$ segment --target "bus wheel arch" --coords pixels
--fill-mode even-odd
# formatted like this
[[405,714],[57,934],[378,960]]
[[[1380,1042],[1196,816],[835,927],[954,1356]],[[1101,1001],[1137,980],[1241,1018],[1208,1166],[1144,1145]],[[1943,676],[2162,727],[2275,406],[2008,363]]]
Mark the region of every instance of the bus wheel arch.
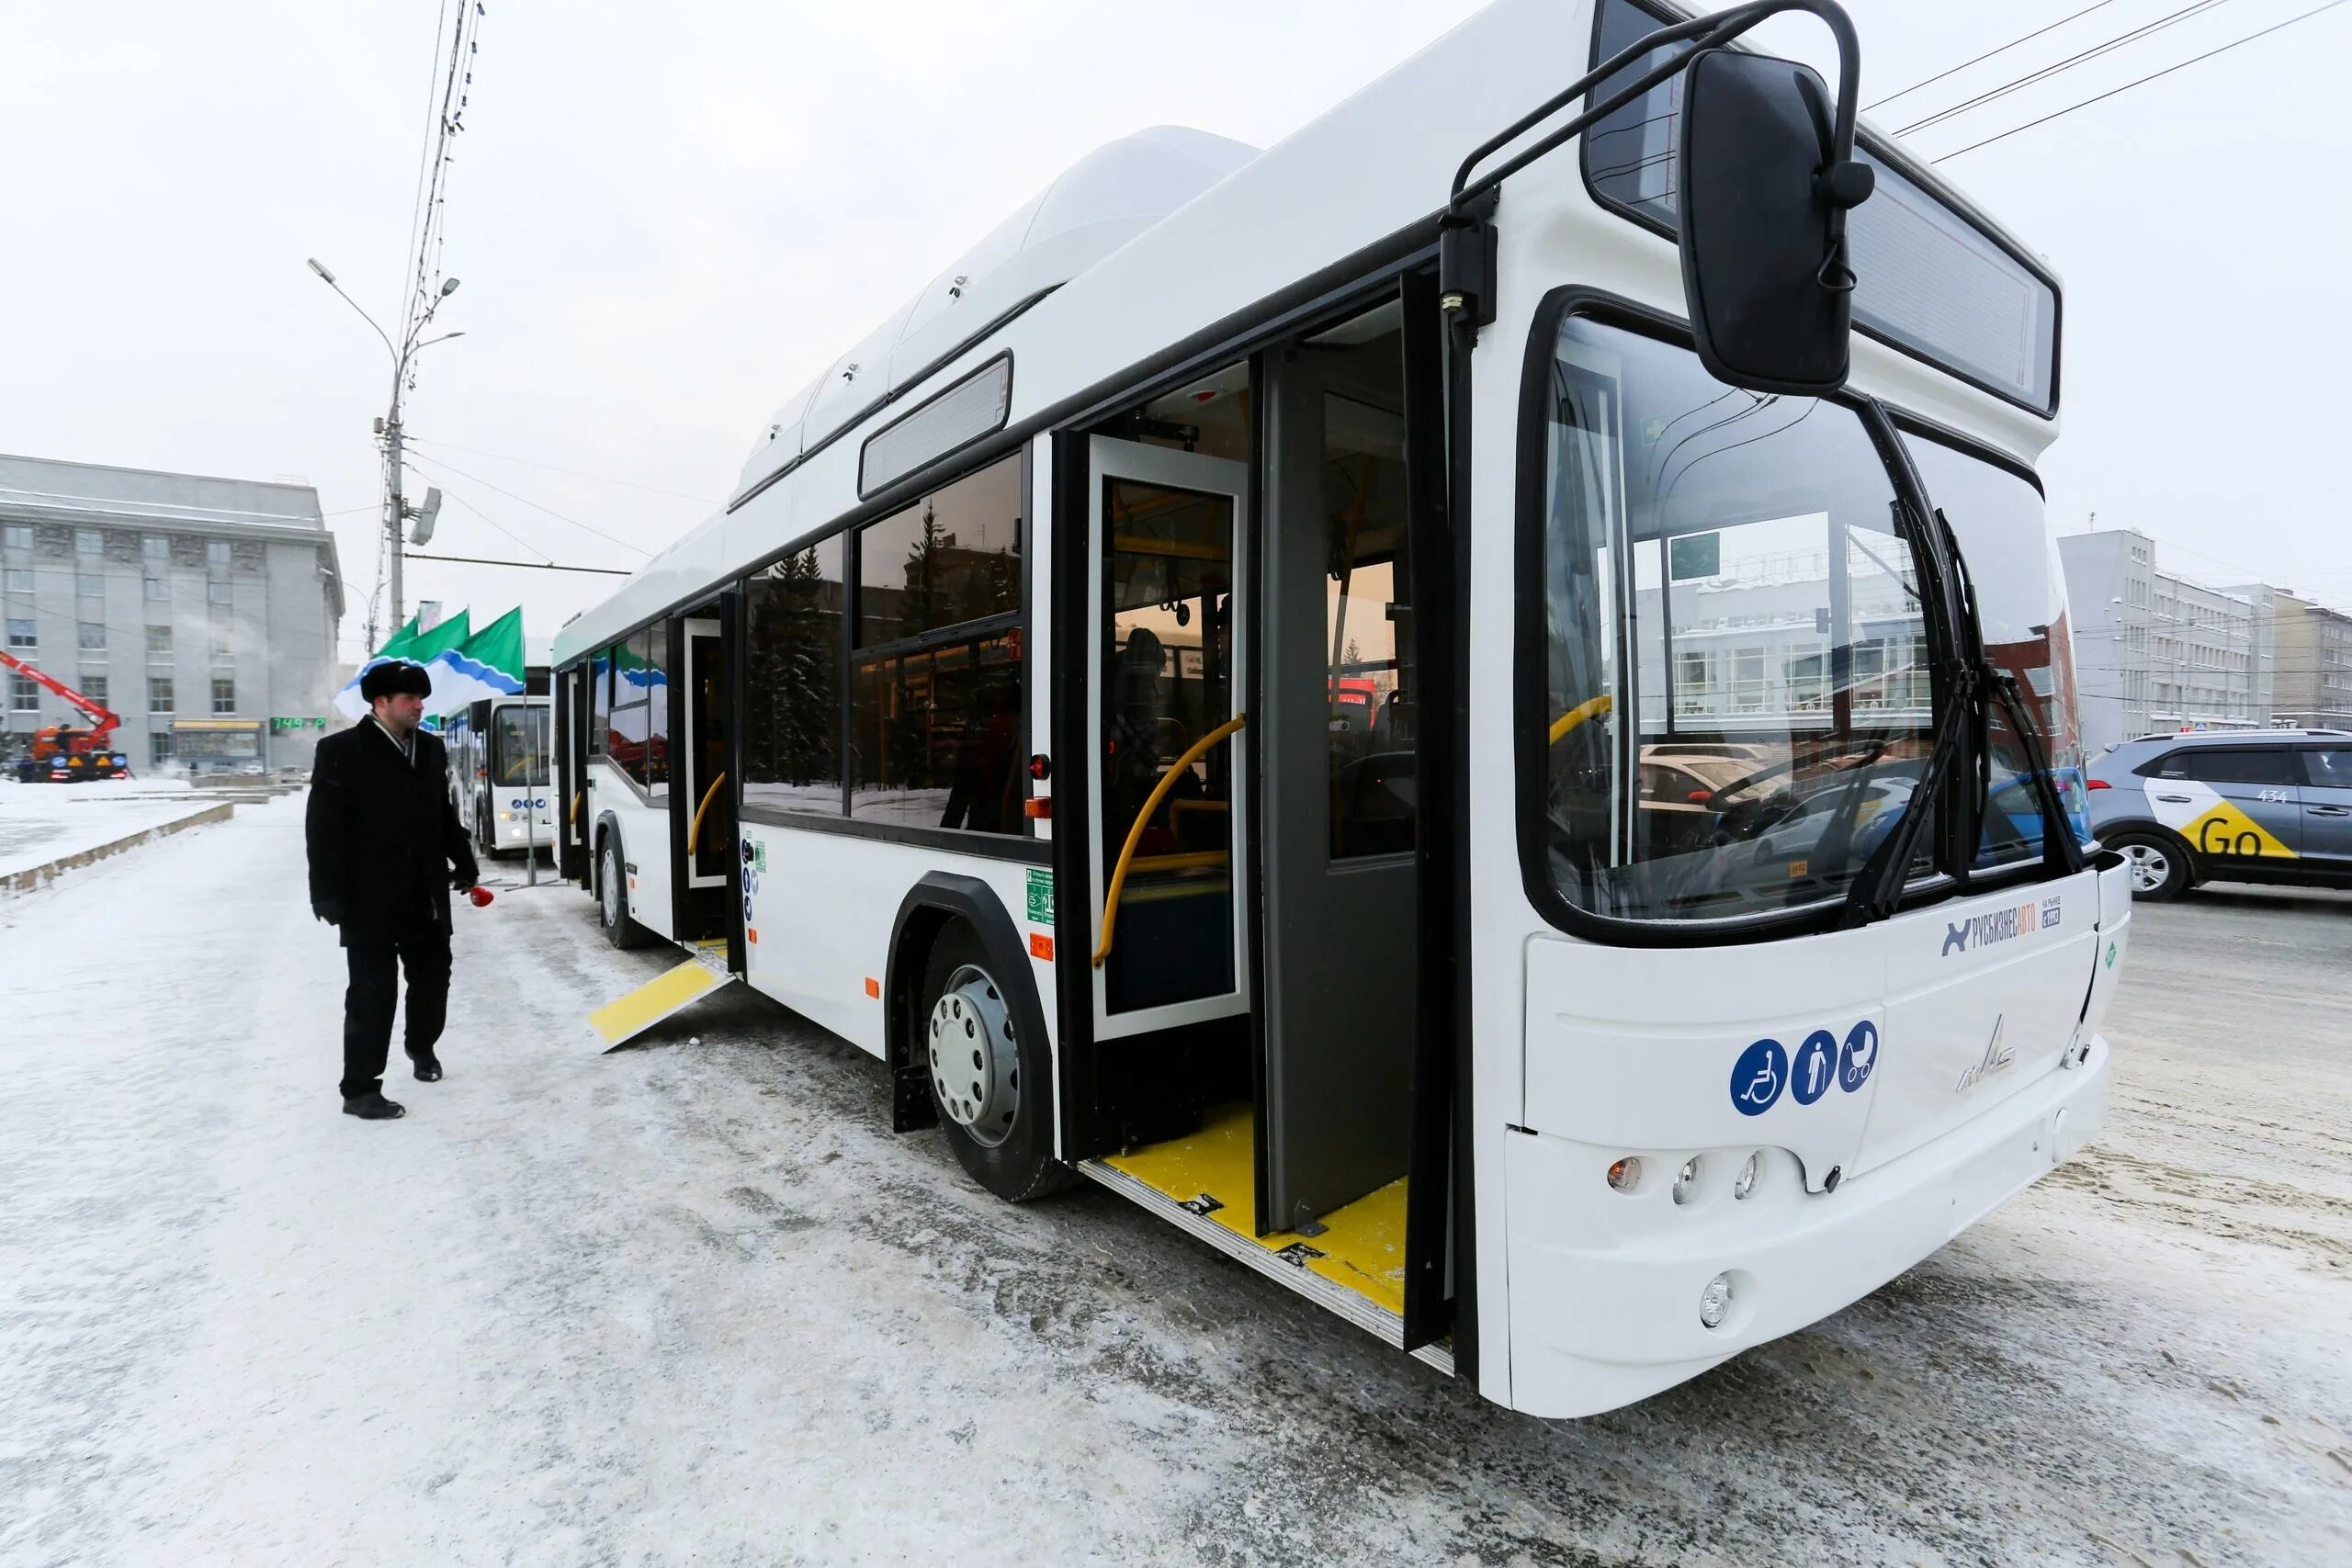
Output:
[[[933,872],[908,892],[895,920],[886,975],[887,1057],[892,1079],[894,1131],[940,1124],[968,1174],[997,1195],[1018,1202],[1067,1187],[1075,1174],[1055,1156],[1055,1103],[1052,1055],[1026,951],[995,892],[976,877]],[[1015,1090],[1014,1121],[991,1142],[956,1115],[943,1116],[933,1079],[930,1040],[933,1023],[995,1028],[994,1050],[984,1050],[977,1033],[967,1045],[983,1057],[978,1075],[990,1091]]]

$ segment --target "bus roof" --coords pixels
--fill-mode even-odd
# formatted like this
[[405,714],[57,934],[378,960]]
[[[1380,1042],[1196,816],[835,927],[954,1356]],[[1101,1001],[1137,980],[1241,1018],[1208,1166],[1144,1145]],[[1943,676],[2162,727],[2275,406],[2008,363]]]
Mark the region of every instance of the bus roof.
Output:
[[[748,457],[729,505],[656,555],[610,597],[568,622],[555,637],[554,662],[566,663],[824,530],[860,502],[857,429],[878,427],[920,401],[908,394],[944,387],[1008,349],[1015,358],[1007,423],[1018,426],[1318,275],[1435,220],[1460,160],[1519,107],[1542,102],[1584,70],[1593,44],[1591,4],[1498,0],[1267,151],[1182,127],[1156,127],[1102,146],[1077,162],[775,412]],[[1936,385],[1932,413],[2029,459],[2052,434],[2042,421],[2007,418],[1986,398],[1857,337],[1854,369],[1894,365],[1903,388]],[[1670,243],[1654,241],[1657,265],[1634,275],[1617,259],[1606,267],[1614,287],[1679,317],[1683,311],[1679,267]],[[1569,187],[1590,219],[1617,232],[1631,227],[1589,200],[1575,157],[1564,152],[1514,176],[1521,189]],[[2007,234],[1917,161],[1871,135],[1871,150],[1996,234]]]

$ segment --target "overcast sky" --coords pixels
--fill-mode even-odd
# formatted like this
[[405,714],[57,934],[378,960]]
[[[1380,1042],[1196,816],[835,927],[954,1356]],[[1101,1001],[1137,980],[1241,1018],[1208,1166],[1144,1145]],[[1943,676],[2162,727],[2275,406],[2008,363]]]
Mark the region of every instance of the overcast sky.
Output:
[[[469,335],[429,351],[407,412],[423,481],[450,493],[435,550],[628,568],[643,558],[516,497],[650,551],[723,498],[773,409],[1061,169],[1097,144],[1152,123],[1184,123],[1264,146],[1478,8],[1467,0],[1199,0],[1180,8],[1063,3],[819,5],[490,0],[447,207],[445,267],[463,282],[440,321]],[[299,476],[318,487],[355,588],[344,652],[356,658],[375,570],[379,474],[368,422],[385,407],[390,359],[378,337],[302,265],[316,254],[388,329],[399,313],[439,0],[89,0],[0,7],[0,123],[9,219],[0,265],[0,452],[255,478]],[[2167,566],[2222,583],[2256,577],[2352,604],[2338,418],[2315,389],[2352,355],[2345,305],[2352,134],[2323,64],[2352,52],[2351,6],[1941,165],[2052,263],[2065,283],[2063,436],[2043,465],[2059,527],[2136,525],[2159,538]],[[2321,0],[2227,0],[2176,27],[1913,138],[1936,156],[2311,8]],[[2088,0],[1979,0],[1963,7],[1849,0],[1862,36],[1866,103],[2088,4]],[[539,637],[617,580],[413,562],[407,592],[492,615],[519,602]],[[2113,0],[2086,17],[1880,111],[1889,130],[2177,9],[2186,0]],[[672,496],[548,470],[551,466],[680,493]]]

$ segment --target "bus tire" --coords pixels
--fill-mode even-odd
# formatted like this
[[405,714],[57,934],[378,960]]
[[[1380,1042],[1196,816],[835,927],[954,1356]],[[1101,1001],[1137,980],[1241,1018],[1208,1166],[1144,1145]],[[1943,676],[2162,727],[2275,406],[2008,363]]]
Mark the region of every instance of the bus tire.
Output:
[[2173,834],[2148,829],[2126,829],[2100,839],[2103,846],[2122,854],[2130,864],[2133,899],[2155,902],[2173,899],[2188,889],[2196,874],[2187,844]]
[[626,864],[617,830],[602,834],[598,862],[598,907],[600,926],[609,944],[623,951],[642,948],[650,941],[650,933],[629,916]]
[[927,956],[916,1021],[915,1060],[929,1070],[941,1125],[967,1173],[989,1190],[1011,1201],[1026,1201],[1063,1189],[1074,1180],[1076,1173],[1052,1155],[1051,1069],[1046,1040],[1020,1037],[1013,1024],[1013,1009],[990,968],[982,942],[969,924],[952,919],[940,928]]

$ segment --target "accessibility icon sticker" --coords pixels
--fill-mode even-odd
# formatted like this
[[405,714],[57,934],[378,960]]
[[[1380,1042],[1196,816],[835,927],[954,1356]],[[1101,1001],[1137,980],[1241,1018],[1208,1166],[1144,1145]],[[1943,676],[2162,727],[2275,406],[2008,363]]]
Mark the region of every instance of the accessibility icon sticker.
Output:
[[1730,1079],[1730,1094],[1735,1109],[1747,1117],[1763,1114],[1777,1101],[1788,1079],[1788,1057],[1781,1043],[1768,1038],[1755,1041],[1736,1059]]
[[1847,1092],[1859,1091],[1869,1077],[1874,1066],[1879,1045],[1879,1033],[1873,1022],[1865,1020],[1856,1023],[1847,1035],[1838,1057],[1838,1075],[1840,1088]]
[[1816,1030],[1807,1037],[1796,1052],[1792,1064],[1791,1092],[1800,1105],[1812,1105],[1825,1094],[1837,1076],[1838,1044],[1836,1037],[1826,1031]]

